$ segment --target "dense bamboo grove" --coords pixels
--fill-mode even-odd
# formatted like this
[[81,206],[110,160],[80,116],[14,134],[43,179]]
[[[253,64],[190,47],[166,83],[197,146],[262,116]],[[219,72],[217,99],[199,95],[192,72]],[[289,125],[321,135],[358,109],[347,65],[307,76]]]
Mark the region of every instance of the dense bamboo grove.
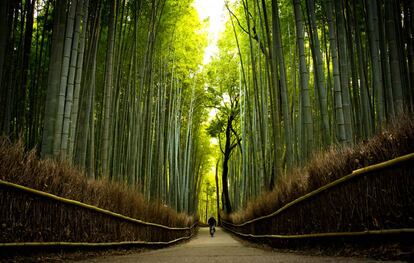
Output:
[[293,167],[303,165],[316,153],[324,150],[333,145],[354,145],[377,133],[393,118],[403,113],[412,114],[414,105],[413,30],[413,1],[395,0],[355,1],[307,0],[278,1],[241,0],[226,3],[229,19],[226,30],[220,41],[220,52],[213,63],[226,66],[218,69],[216,64],[209,69],[215,74],[210,80],[211,84],[230,97],[230,102],[226,104],[211,127],[211,135],[220,137],[223,159],[222,167],[223,183],[223,207],[229,212],[244,207],[247,201],[251,200],[263,191],[273,189],[277,180]]
[[[316,153],[335,145],[354,145],[380,131],[389,121],[403,113],[412,114],[414,107],[414,0],[244,0],[224,1],[227,22],[218,44],[219,50],[208,64],[203,65],[203,54],[208,42],[206,30],[209,20],[200,21],[192,0],[12,0],[0,2],[0,132],[14,140],[23,138],[27,150],[36,147],[42,158],[63,159],[82,169],[89,178],[103,178],[130,184],[149,200],[157,200],[179,211],[191,214],[220,200],[226,212],[237,210],[265,190],[273,189],[278,180],[294,167],[304,165]],[[202,186],[206,176],[217,163],[215,187]],[[212,147],[212,137],[217,139],[217,154]],[[214,205],[204,213],[213,214]]]
[[134,186],[150,200],[158,200],[180,211],[195,213],[199,183],[206,161],[206,141],[201,135],[201,123],[205,115],[204,109],[198,106],[198,102],[203,96],[198,79],[193,74],[198,70],[206,40],[196,12],[189,1],[156,0],[152,1],[138,0],[131,1],[123,0],[15,0],[1,2],[1,42],[0,46],[1,100],[1,132],[14,139],[22,136],[28,148],[37,147],[42,156],[68,160],[84,170],[88,176],[126,182]]

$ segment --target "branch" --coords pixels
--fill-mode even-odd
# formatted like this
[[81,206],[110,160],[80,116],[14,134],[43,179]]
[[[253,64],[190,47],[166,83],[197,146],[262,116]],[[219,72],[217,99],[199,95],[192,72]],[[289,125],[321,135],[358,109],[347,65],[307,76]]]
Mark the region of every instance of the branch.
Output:
[[223,154],[225,154],[224,150],[222,148],[220,135],[218,135],[219,142],[219,146],[222,153]]
[[[238,145],[240,145],[241,139],[238,139],[237,142],[233,143],[233,145],[231,145],[230,150],[230,154],[234,148]],[[242,149],[240,146],[240,150],[242,153]]]
[[248,34],[255,40],[257,41],[262,52],[268,59],[269,57],[269,56],[267,52],[266,48],[260,40],[257,34],[256,28],[256,24],[253,16],[249,10],[245,2],[243,1],[242,0],[244,10],[247,14],[247,20],[250,17],[253,23],[253,25],[252,29],[254,34],[251,36],[250,32],[244,31]]
[[242,147],[240,142],[243,140],[238,136],[237,132],[232,128],[234,127],[231,127],[231,130],[235,136],[237,140],[237,143],[236,141],[235,145],[239,145],[239,147],[242,154]]
[[[232,16],[236,19],[237,23],[242,30],[247,34],[250,35],[250,34],[241,24],[239,20],[235,14],[233,13],[228,5],[227,1],[226,0],[225,5],[227,9],[231,15]],[[257,39],[257,34],[255,39],[253,36],[252,38],[257,40],[256,37]]]

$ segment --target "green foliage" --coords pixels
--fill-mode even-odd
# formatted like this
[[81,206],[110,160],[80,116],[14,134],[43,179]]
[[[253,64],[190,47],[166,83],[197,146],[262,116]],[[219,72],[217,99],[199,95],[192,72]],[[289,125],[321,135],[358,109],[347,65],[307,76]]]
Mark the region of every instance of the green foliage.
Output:
[[208,134],[212,137],[218,138],[224,131],[225,129],[226,122],[224,118],[218,118],[220,117],[213,119],[207,129]]
[[[112,180],[128,182],[150,199],[159,199],[177,210],[194,213],[203,179],[211,165],[210,159],[218,159],[227,141],[234,152],[229,158],[229,181],[236,192],[231,195],[238,207],[265,189],[272,188],[276,178],[294,166],[303,164],[307,156],[334,143],[342,143],[342,133],[347,135],[346,142],[351,144],[367,137],[404,109],[413,110],[413,61],[414,48],[411,39],[413,6],[404,0],[399,6],[390,6],[390,2],[367,1],[363,3],[326,0],[296,1],[296,14],[302,17],[301,34],[295,35],[298,21],[294,19],[294,2],[286,0],[251,0],[229,1],[228,20],[218,42],[219,51],[209,64],[202,66],[204,51],[208,43],[206,26],[212,21],[200,21],[191,0],[105,0],[63,0],[25,1],[0,1],[0,131],[14,138],[23,136],[29,149],[38,144],[44,154],[55,145],[75,144],[74,149],[61,147],[53,153],[56,158],[67,158],[88,171],[90,177],[106,176]],[[49,135],[59,134],[56,109],[64,110],[65,124],[76,122],[76,127],[60,139]],[[67,10],[79,2],[86,15],[68,19]],[[219,140],[217,150],[210,146],[211,136]],[[276,30],[275,9],[280,18],[280,31]],[[65,81],[67,72],[75,72],[75,79]],[[81,23],[70,28],[67,23],[72,20]],[[286,68],[286,81],[282,81],[282,68]],[[311,38],[312,34],[319,38],[319,46]],[[305,97],[304,86],[310,86]],[[82,57],[82,63],[72,63]],[[321,97],[326,97],[326,102],[320,103]],[[79,110],[71,112],[74,104]]]

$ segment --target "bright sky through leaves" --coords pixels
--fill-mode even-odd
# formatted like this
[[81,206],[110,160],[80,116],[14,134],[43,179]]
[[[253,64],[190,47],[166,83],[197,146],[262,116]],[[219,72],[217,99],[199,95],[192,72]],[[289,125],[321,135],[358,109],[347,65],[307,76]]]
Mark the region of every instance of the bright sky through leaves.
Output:
[[204,55],[203,64],[206,64],[210,62],[211,58],[218,50],[217,44],[220,33],[224,30],[226,21],[228,16],[225,11],[224,0],[195,0],[194,5],[199,15],[201,21],[209,18],[208,39],[208,45],[205,51]]

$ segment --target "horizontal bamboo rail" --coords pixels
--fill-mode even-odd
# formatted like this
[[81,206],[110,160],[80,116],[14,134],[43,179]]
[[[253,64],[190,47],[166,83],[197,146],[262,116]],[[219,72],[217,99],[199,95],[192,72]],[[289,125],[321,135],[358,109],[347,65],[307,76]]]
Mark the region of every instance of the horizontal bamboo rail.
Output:
[[0,180],[0,186],[4,186],[28,193],[38,196],[54,200],[63,203],[68,204],[79,207],[94,211],[99,213],[108,215],[112,217],[122,219],[131,222],[139,224],[151,226],[165,229],[170,230],[176,230],[180,231],[185,230],[191,230],[199,222],[195,222],[192,226],[188,227],[171,227],[159,224],[148,222],[133,218],[123,215],[107,210],[94,206],[90,205],[77,201],[60,197],[55,195],[37,190],[20,185]]
[[357,232],[340,232],[318,233],[311,234],[291,235],[257,235],[241,233],[226,227],[224,224],[223,228],[235,234],[243,237],[252,238],[258,238],[281,239],[301,239],[316,238],[339,237],[347,237],[364,236],[381,235],[404,234],[414,234],[414,229],[410,228],[397,229],[377,230],[368,230]]
[[346,182],[359,176],[361,176],[371,172],[381,170],[410,160],[414,160],[414,152],[406,155],[380,163],[372,165],[362,168],[355,170],[350,174],[347,175],[328,184],[317,189],[294,200],[288,203],[281,208],[270,214],[253,219],[247,221],[239,224],[235,224],[222,220],[223,223],[235,227],[240,227],[265,219],[276,216],[287,209],[295,205],[319,194],[332,188],[340,185]]
[[170,241],[164,242],[159,242],[137,241],[111,242],[103,243],[105,242],[99,243],[75,242],[30,242],[8,243],[0,243],[0,249],[9,248],[24,247],[28,248],[33,247],[108,247],[138,245],[141,246],[159,246],[170,245],[181,241],[190,239],[193,235],[179,238]]

